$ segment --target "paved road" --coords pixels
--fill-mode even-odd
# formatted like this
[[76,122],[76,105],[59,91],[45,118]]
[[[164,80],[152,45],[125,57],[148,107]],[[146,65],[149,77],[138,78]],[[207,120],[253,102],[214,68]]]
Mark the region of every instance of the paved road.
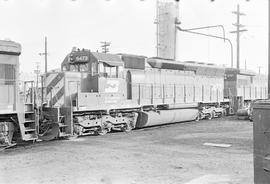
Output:
[[[134,184],[175,184],[212,184],[216,183],[221,184],[253,184],[253,178],[252,123],[247,121],[238,121],[231,118],[217,119],[207,121],[181,123],[158,127],[136,130],[129,133],[114,133],[103,136],[89,136],[75,139],[60,141],[45,142],[25,147],[18,148],[0,153],[0,183],[6,183],[10,184],[17,183],[68,183],[72,184],[89,183],[98,183],[113,184],[117,183]],[[229,148],[207,146],[203,145],[204,143],[231,144]]]

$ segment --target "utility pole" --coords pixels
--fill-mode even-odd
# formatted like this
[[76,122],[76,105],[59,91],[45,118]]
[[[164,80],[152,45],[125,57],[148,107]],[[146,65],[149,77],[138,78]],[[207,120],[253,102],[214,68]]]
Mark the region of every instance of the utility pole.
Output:
[[46,78],[47,70],[47,58],[48,54],[47,49],[47,37],[45,37],[45,48],[44,53],[39,53],[40,56],[44,55],[45,59],[45,76]]
[[45,55],[45,73],[47,76],[47,54],[48,56],[47,49],[47,37],[45,37],[45,53],[44,51]]
[[47,93],[47,89],[45,86],[45,90],[43,90],[44,83],[45,85],[46,86],[46,83],[47,71],[48,73],[47,68],[47,58],[48,54],[47,49],[47,38],[45,35],[45,48],[44,53],[39,53],[40,56],[44,55],[45,57],[45,73],[44,77],[41,78],[41,92],[42,90],[41,94],[42,98],[42,103],[41,101],[42,105],[44,100],[44,93],[46,98]]
[[34,72],[36,75],[36,85],[35,100],[36,105],[38,102],[37,101],[39,94],[39,82],[40,68],[40,63],[38,62],[36,62],[36,70],[35,68]]
[[103,41],[105,42],[99,42],[103,45],[101,45],[102,51],[104,53],[108,53],[109,52],[109,48],[107,47],[109,47],[111,43],[109,42]]
[[237,7],[237,11],[234,11],[231,13],[236,14],[237,18],[237,22],[234,24],[232,24],[236,27],[236,31],[231,31],[231,33],[236,33],[236,37],[237,49],[237,54],[236,52],[237,58],[237,69],[240,69],[240,33],[243,32],[247,31],[247,29],[240,29],[244,27],[244,25],[241,25],[240,22],[240,16],[244,16],[245,14],[240,12],[240,7],[238,3]]
[[39,80],[40,70],[40,63],[38,62],[36,62],[36,70],[35,68],[34,72],[36,75],[36,88],[38,89]]
[[260,76],[261,72],[261,68],[263,67],[259,66],[258,68],[259,74]]

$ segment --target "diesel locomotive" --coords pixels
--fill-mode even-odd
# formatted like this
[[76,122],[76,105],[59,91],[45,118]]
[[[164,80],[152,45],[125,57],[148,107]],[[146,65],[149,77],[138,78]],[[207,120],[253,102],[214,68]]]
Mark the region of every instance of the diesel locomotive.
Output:
[[[220,103],[224,102],[224,82],[225,68],[216,65],[192,62],[181,62],[159,58],[149,58],[142,56],[123,54],[106,54],[83,49],[76,49],[69,53],[62,63],[60,72],[50,72],[46,74],[44,85],[46,93],[44,101],[43,113],[45,119],[52,119],[59,123],[60,137],[75,134],[79,135],[98,134],[103,135],[112,130],[123,131],[128,131],[137,128],[177,122],[190,121],[199,118],[200,108],[211,105],[217,107]],[[213,108],[210,114],[220,113]]]
[[[10,146],[14,145],[13,142],[28,141],[33,141],[38,138],[37,133],[36,113],[35,112],[33,91],[32,91],[26,95],[22,93],[20,95],[19,84],[19,56],[21,53],[21,47],[18,43],[10,41],[0,40],[0,105],[0,146]],[[25,86],[29,85],[29,83],[25,81]]]

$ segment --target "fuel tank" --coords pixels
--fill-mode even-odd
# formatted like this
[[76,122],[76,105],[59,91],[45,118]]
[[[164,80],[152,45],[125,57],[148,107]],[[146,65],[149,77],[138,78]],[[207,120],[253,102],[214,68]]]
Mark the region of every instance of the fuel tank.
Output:
[[159,125],[172,123],[190,121],[195,120],[198,115],[199,112],[198,109],[194,108],[189,108],[187,109],[176,109],[168,110],[150,111],[146,112],[146,111],[139,112],[136,124],[136,128],[140,128],[145,127]]

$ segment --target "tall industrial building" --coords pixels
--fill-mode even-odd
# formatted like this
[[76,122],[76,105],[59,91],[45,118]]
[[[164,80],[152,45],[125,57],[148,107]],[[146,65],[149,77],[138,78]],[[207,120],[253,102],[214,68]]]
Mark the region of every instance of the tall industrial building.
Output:
[[176,53],[177,47],[177,31],[176,27],[179,22],[179,10],[178,3],[174,0],[157,0],[157,5],[156,20],[155,22],[157,26],[157,36],[156,41],[157,57],[176,60],[177,58],[177,51]]

